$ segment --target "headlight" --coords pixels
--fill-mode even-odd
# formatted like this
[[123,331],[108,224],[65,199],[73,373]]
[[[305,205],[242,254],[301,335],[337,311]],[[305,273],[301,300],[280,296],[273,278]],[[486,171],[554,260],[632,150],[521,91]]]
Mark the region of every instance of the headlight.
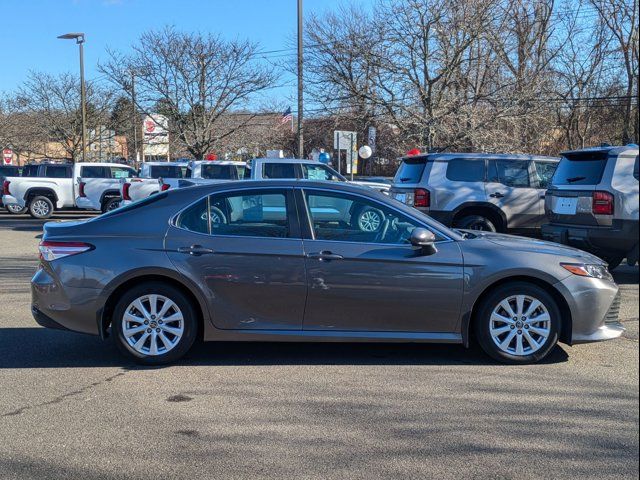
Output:
[[605,265],[586,264],[561,263],[561,266],[571,273],[579,276],[596,278],[599,279],[603,279],[612,280],[613,278]]

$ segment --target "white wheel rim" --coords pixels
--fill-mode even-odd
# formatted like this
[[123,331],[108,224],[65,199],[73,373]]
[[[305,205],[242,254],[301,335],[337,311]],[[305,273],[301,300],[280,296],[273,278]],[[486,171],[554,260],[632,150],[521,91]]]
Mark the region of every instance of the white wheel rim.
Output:
[[12,212],[18,212],[22,210],[22,209],[23,208],[16,204],[12,204],[7,206],[7,209]]
[[34,202],[33,206],[32,207],[36,215],[43,216],[48,214],[49,210],[49,206],[45,201],[41,200]]
[[493,310],[490,318],[489,327],[491,338],[501,351],[512,355],[523,356],[529,355],[539,350],[546,342],[550,334],[551,320],[547,307],[539,300],[531,296],[525,295],[513,295],[502,300]]
[[360,230],[368,232],[374,232],[378,230],[381,223],[380,214],[370,210],[365,212],[360,216],[359,222]]
[[149,294],[136,298],[126,309],[122,319],[122,329],[125,340],[134,351],[147,356],[155,356],[165,354],[174,348],[180,341],[184,332],[184,319],[181,311],[174,301],[164,296],[157,294]]

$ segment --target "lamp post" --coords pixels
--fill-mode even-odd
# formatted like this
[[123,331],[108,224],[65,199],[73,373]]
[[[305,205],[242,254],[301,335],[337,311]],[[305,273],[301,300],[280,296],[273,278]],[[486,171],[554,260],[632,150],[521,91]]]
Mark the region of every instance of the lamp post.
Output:
[[82,161],[86,162],[86,94],[84,74],[84,65],[83,44],[85,40],[85,33],[68,33],[57,37],[58,39],[74,39],[79,46],[80,70],[81,96],[81,109],[82,131]]

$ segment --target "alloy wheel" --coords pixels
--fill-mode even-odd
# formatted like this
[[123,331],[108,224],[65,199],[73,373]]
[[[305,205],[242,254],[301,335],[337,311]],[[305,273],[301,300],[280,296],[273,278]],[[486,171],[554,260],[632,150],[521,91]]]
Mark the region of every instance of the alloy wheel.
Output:
[[551,319],[548,309],[540,300],[528,295],[512,295],[499,302],[492,312],[490,319],[489,331],[493,341],[501,351],[512,355],[521,356],[529,355],[539,350],[546,342],[551,332]]
[[48,204],[43,200],[36,200],[32,205],[32,211],[38,216],[44,217],[45,216],[49,214],[50,210],[50,208]]
[[148,294],[136,298],[126,309],[122,319],[122,332],[127,343],[132,349],[141,354],[153,356],[162,355],[173,349],[180,341],[184,333],[184,317],[178,305],[168,297],[157,294]]

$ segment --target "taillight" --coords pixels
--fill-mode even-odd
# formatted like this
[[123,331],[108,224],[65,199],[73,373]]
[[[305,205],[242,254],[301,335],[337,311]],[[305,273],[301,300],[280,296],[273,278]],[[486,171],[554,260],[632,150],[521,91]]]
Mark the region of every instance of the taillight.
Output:
[[6,179],[3,183],[3,195],[11,195],[9,188],[11,182],[7,180]]
[[85,191],[85,187],[86,183],[84,182],[80,182],[78,188],[79,197],[86,197]]
[[170,185],[165,183],[164,183],[160,186],[160,190],[163,191],[167,191],[170,187]]
[[430,193],[427,189],[418,188],[414,190],[414,207],[419,207],[426,208],[430,207]]
[[50,261],[65,257],[82,253],[93,249],[94,247],[89,244],[81,242],[65,242],[45,241],[41,241],[39,245],[40,258],[47,261]]
[[614,198],[612,194],[608,192],[598,191],[594,191],[592,195],[592,210],[593,214],[600,215],[614,215]]
[[123,200],[131,200],[131,198],[129,194],[129,190],[131,185],[130,183],[124,183],[123,185],[122,192],[122,196]]

